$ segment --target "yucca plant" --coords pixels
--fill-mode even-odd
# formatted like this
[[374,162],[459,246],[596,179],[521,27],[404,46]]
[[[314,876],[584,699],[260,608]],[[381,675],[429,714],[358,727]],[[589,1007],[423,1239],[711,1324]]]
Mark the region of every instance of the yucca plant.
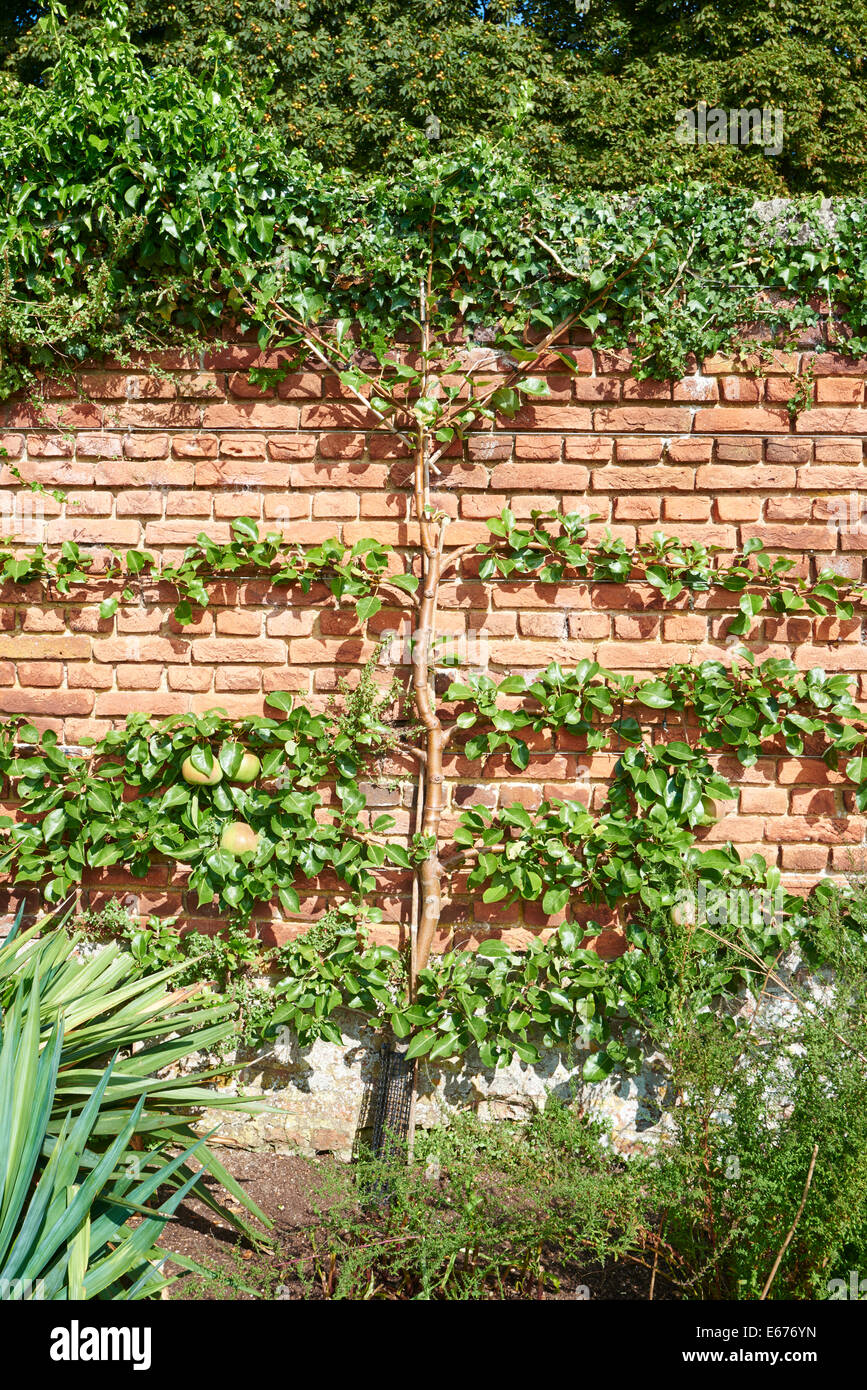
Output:
[[[82,1171],[101,1171],[107,1155],[112,1154],[112,1173],[132,1175],[154,1190],[161,1182],[183,1194],[197,1175],[188,1162],[191,1154],[250,1213],[267,1225],[271,1224],[192,1127],[196,1111],[204,1106],[256,1109],[259,1105],[209,1089],[206,1083],[229,1069],[224,1065],[181,1078],[170,1072],[183,1058],[215,1048],[233,1033],[232,1006],[201,997],[202,985],[172,991],[170,981],[184,963],[147,975],[129,954],[113,943],[86,960],[76,953],[81,936],[67,930],[68,912],[51,915],[21,932],[21,913],[0,951],[0,1023],[4,1044],[13,1018],[33,1015],[38,1032],[40,1059],[57,1048],[57,1062],[41,1145],[42,1159],[49,1159],[57,1141],[88,1115],[87,1142],[81,1153]],[[20,1115],[15,1130],[19,1133],[25,1112],[33,1110],[33,1070],[22,1072],[7,1103]],[[257,1239],[254,1229],[203,1186],[196,1194],[229,1221]],[[10,1131],[0,1126],[0,1147]],[[181,1150],[166,1167],[165,1155]],[[101,1097],[94,1112],[93,1096]]]
[[159,1270],[162,1253],[155,1244],[169,1217],[202,1174],[193,1172],[156,1208],[145,1206],[159,1187],[174,1179],[204,1142],[200,1140],[168,1160],[157,1150],[150,1155],[153,1170],[137,1181],[122,1169],[124,1156],[145,1108],[143,1095],[101,1153],[93,1149],[115,1065],[107,1066],[76,1116],[67,1110],[54,1135],[51,1131],[64,1047],[64,1023],[58,1016],[44,1037],[40,1023],[42,992],[37,975],[26,993],[20,990],[4,1013],[0,1051],[0,1246],[0,1298],[88,1299],[97,1296],[127,1300],[153,1295],[168,1283]]

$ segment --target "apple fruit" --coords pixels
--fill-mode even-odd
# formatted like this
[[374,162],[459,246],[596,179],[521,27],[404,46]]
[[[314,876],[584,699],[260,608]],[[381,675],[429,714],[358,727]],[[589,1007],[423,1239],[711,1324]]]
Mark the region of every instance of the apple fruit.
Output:
[[[261,772],[261,761],[255,754],[243,749],[240,763],[236,771],[231,775],[229,780],[234,783],[247,784],[254,782]],[[225,745],[231,752],[238,745]]]
[[233,856],[248,853],[254,853],[258,847],[259,839],[258,834],[245,822],[232,822],[223,828],[220,843],[220,848]]
[[195,785],[215,785],[222,779],[222,771],[216,759],[214,759],[210,774],[203,773],[193,766],[192,757],[187,757],[182,764],[181,773],[183,778],[187,783]]

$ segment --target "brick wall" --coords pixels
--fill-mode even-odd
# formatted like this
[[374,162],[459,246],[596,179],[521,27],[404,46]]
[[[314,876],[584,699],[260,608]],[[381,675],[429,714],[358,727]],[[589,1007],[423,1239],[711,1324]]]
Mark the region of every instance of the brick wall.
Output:
[[[594,536],[609,528],[628,543],[663,531],[733,550],[754,535],[806,571],[811,562],[861,577],[867,532],[860,526],[867,364],[807,353],[778,354],[757,375],[724,358],[709,359],[678,383],[633,380],[628,357],[574,344],[575,376],[552,364],[550,397],[451,450],[436,481],[435,504],[450,513],[449,545],[486,540],[486,520],[509,504],[519,518],[552,506],[597,513]],[[79,394],[54,392],[40,411],[12,400],[3,407],[1,444],[25,479],[66,490],[65,504],[45,498],[44,539],[99,547],[143,546],[173,557],[202,530],[227,540],[232,517],[248,515],[302,543],[373,536],[399,547],[413,542],[408,459],[334,378],[306,369],[264,393],[250,384],[247,369],[262,360],[254,347],[240,344],[196,360],[166,357],[171,376],[103,367],[81,373]],[[221,706],[232,716],[264,713],[267,692],[290,689],[318,708],[373,650],[373,636],[363,641],[349,614],[297,592],[244,581],[212,586],[212,605],[185,629],[171,617],[172,593],[148,590],[109,621],[99,619],[100,586],[82,587],[66,598],[9,586],[3,596],[0,642],[0,713],[25,713],[72,745],[138,710],[160,715]],[[442,629],[476,643],[484,633],[492,675],[592,657],[615,671],[647,673],[677,662],[724,657],[732,597],[720,591],[665,606],[647,585],[480,584],[470,562],[442,594]],[[781,864],[790,887],[805,887],[824,872],[864,866],[864,819],[819,757],[773,754],[747,770],[723,757],[721,768],[739,786],[739,806],[704,834]],[[468,801],[519,800],[532,809],[544,795],[576,796],[600,806],[614,756],[583,754],[579,742],[561,733],[551,742],[538,735],[530,766],[519,777],[497,757],[483,767],[449,753],[451,819]],[[859,616],[849,621],[767,615],[749,641],[759,657],[792,655],[798,664],[854,673],[857,697],[867,698],[867,654]],[[537,908],[471,905],[459,880],[446,914],[440,947],[505,928],[517,942],[546,925]],[[127,882],[114,870],[92,875],[87,894],[95,905],[111,890],[134,894],[140,912],[178,912],[203,923],[167,866],[157,866],[144,884]],[[392,762],[370,797],[409,831],[413,792],[410,765]],[[383,890],[387,939],[395,939],[407,917],[409,884],[393,873]],[[815,404],[792,420],[786,402],[814,375]],[[334,886],[320,881],[303,894],[303,916],[321,911]],[[378,632],[400,626],[400,613],[386,608],[370,624]],[[20,490],[7,465],[2,481],[7,499]],[[616,937],[603,931],[599,948],[615,949]],[[296,930],[275,920],[265,935]]]

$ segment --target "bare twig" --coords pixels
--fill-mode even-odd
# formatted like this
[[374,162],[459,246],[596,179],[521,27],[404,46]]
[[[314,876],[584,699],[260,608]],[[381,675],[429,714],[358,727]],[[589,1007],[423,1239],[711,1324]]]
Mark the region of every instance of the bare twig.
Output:
[[813,1176],[819,1148],[818,1142],[813,1148],[811,1159],[800,1203],[793,1222],[782,1245],[766,1282],[760,1295],[759,1302],[766,1299],[783,1257],[791,1241],[804,1210]]

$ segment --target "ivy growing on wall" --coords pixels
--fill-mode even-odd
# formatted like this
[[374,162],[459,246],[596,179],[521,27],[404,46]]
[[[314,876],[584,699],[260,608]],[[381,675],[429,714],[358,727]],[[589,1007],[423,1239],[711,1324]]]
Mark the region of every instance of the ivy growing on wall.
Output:
[[621,195],[585,194],[544,182],[524,163],[512,133],[416,160],[409,175],[385,178],[324,169],[298,149],[288,154],[259,93],[243,89],[226,42],[215,36],[197,76],[176,66],[144,66],[126,31],[125,7],[111,0],[101,22],[70,35],[56,17],[40,21],[54,61],[43,82],[0,97],[0,253],[0,387],[5,395],[25,384],[35,392],[40,372],[70,371],[84,359],[107,353],[121,356],[181,342],[198,351],[204,334],[219,337],[232,318],[242,329],[269,315],[275,293],[308,325],[351,320],[356,343],[385,356],[414,317],[419,281],[434,266],[429,300],[443,321],[506,340],[574,316],[604,347],[632,345],[640,375],[680,376],[689,358],[736,345],[745,326],[761,325],[760,338],[785,346],[807,326],[822,325],[824,345],[863,354],[867,301],[863,244],[864,200],[841,199],[830,221],[809,196],[775,215],[743,193],[719,194],[701,185],[656,186]]

